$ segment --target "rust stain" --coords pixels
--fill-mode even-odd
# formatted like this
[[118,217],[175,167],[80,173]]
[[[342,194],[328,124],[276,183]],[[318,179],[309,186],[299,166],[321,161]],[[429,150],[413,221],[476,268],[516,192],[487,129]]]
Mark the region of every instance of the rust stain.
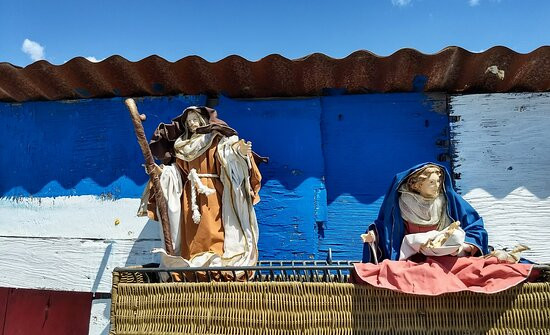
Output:
[[91,62],[82,57],[77,57],[62,65],[53,65],[45,61],[39,61],[23,68],[7,63],[0,63],[0,101],[15,102],[118,97],[166,96],[181,94],[205,94],[213,96],[221,92],[232,98],[248,98],[318,96],[327,88],[343,89],[350,94],[377,92],[414,92],[413,82],[418,75],[427,78],[421,89],[425,92],[466,93],[501,92],[550,92],[550,46],[544,46],[524,55],[502,46],[497,46],[480,53],[472,53],[459,47],[448,47],[435,54],[427,55],[412,49],[402,49],[386,57],[380,57],[368,51],[357,51],[342,59],[336,59],[317,53],[293,60],[274,54],[253,62],[236,55],[229,56],[217,62],[211,63],[197,56],[189,56],[174,62],[170,62],[154,54],[137,62],[131,62],[120,56],[114,55],[98,63]]

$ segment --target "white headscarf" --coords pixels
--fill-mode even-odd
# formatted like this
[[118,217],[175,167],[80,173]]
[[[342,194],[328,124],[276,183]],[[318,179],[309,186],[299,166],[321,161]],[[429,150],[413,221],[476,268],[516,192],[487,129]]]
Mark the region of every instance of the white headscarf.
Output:
[[412,224],[423,226],[429,226],[438,225],[437,230],[441,230],[450,225],[451,220],[447,214],[447,200],[443,191],[437,197],[432,199],[423,197],[421,195],[411,191],[406,183],[405,183],[399,187],[400,196],[399,199],[399,205],[401,216],[404,220]]

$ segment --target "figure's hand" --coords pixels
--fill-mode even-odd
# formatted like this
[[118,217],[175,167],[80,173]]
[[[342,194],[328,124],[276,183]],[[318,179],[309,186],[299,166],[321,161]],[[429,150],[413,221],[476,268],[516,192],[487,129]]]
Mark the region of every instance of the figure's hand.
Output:
[[252,153],[252,143],[249,141],[245,142],[244,140],[240,140],[239,142],[238,149],[241,154],[246,157],[247,156]]
[[252,199],[253,199],[255,195],[254,191],[250,188],[249,190],[249,194],[251,198]]
[[462,246],[462,251],[468,254],[471,254],[473,250],[473,249],[472,245],[471,245],[467,243],[463,243]]
[[[154,176],[160,176],[162,174],[163,168],[155,163],[154,164],[153,168],[150,173],[148,173],[149,175],[153,177]],[[146,174],[147,172],[147,167],[146,169]]]
[[467,247],[467,251],[469,256],[473,256],[479,251],[478,247],[472,244],[466,243],[465,244]]
[[375,237],[374,230],[373,232],[372,230],[365,234],[361,234],[361,238],[364,244],[365,243],[371,243],[375,241]]
[[477,247],[471,244],[467,243],[462,243],[458,250],[455,254],[451,254],[454,255],[455,255],[459,257],[466,256],[470,256],[474,255],[477,251]]

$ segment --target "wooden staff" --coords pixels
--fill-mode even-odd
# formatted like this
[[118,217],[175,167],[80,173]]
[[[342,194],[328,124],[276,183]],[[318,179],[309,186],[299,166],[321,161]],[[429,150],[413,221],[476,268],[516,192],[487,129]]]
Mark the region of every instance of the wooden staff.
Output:
[[170,224],[168,216],[167,204],[161,189],[159,175],[154,172],[156,166],[146,138],[143,126],[141,121],[145,119],[145,115],[139,115],[135,101],[131,98],[127,98],[125,103],[130,113],[137,139],[142,151],[145,161],[146,172],[149,175],[153,185],[157,207],[160,213],[161,224],[165,243],[165,249],[168,255],[173,255],[173,250],[170,227]]

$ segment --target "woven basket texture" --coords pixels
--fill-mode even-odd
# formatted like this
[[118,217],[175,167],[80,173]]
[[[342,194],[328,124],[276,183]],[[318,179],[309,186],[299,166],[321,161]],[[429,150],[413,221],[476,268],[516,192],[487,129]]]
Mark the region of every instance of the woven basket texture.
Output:
[[550,283],[527,283],[496,294],[487,295],[468,292],[447,294],[435,297],[408,295],[374,287],[342,283],[255,282],[152,283],[125,283],[123,277],[113,283],[111,314],[111,334],[376,334],[550,334]]

